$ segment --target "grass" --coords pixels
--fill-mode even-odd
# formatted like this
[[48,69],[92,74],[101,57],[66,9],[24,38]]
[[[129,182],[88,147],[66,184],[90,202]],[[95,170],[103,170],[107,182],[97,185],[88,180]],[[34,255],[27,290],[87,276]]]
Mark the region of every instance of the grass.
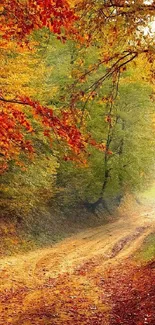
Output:
[[148,235],[144,241],[142,246],[141,247],[137,252],[133,258],[141,262],[148,262],[155,259],[155,233],[152,233]]

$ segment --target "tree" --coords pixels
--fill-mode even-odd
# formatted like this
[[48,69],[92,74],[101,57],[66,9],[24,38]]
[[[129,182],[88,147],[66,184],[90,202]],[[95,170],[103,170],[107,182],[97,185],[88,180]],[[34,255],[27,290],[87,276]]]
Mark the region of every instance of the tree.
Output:
[[[96,97],[87,110],[89,110],[89,115],[87,123],[96,142],[104,141],[107,149],[112,153],[110,155],[105,149],[105,153],[97,152],[92,148],[88,161],[87,168],[83,169],[73,167],[62,163],[58,177],[59,183],[69,197],[74,202],[83,202],[86,207],[92,211],[96,211],[100,207],[111,210],[113,206],[118,205],[126,193],[135,193],[144,189],[151,184],[154,171],[154,162],[155,142],[153,126],[154,106],[151,99],[153,90],[152,86],[148,81],[147,74],[146,79],[136,80],[136,76],[132,78],[136,69],[140,70],[140,61],[137,66],[131,65],[129,70],[120,76],[117,100],[109,102],[110,98],[109,93],[114,95],[109,82],[105,82],[105,88],[100,90],[100,96],[102,100]],[[144,61],[142,59],[141,66],[143,72],[143,65]]]
[[[73,119],[71,111],[67,110],[63,111],[60,117],[55,115],[53,109],[42,105],[38,101],[31,98],[25,94],[19,93],[19,89],[14,91],[14,95],[12,97],[12,90],[10,93],[10,85],[8,86],[7,82],[2,88],[0,95],[1,105],[2,110],[1,117],[1,153],[2,163],[1,170],[2,172],[7,169],[9,160],[19,161],[24,152],[29,153],[30,157],[34,154],[34,150],[30,135],[33,135],[35,131],[29,118],[30,115],[39,121],[44,133],[49,139],[50,143],[52,142],[51,135],[51,128],[54,135],[59,141],[67,142],[68,146],[68,150],[73,152],[73,157],[69,158],[66,154],[65,159],[76,159],[74,156],[80,155],[81,152],[85,150],[88,140],[81,132],[75,124],[75,119]],[[70,32],[74,35],[75,31],[72,25],[76,18],[66,1],[33,1],[19,2],[15,0],[10,0],[5,2],[1,8],[2,23],[2,46],[7,48],[9,44],[4,41],[12,41],[14,47],[19,44],[21,46],[27,45],[30,47],[31,43],[27,37],[35,29],[40,29],[44,27],[48,28],[50,32],[55,33],[60,40],[65,40]],[[23,107],[29,106],[28,113],[26,109]]]
[[[76,83],[85,82],[85,88],[83,84],[83,90],[86,94],[85,106],[93,93],[98,91],[103,85],[105,80],[111,77],[116,73],[121,73],[131,61],[136,60],[137,57],[146,57],[149,62],[153,64],[155,52],[153,32],[151,32],[151,22],[154,22],[155,16],[155,2],[150,0],[149,4],[142,0],[130,1],[100,1],[84,0],[75,5],[75,11],[80,18],[77,22],[78,29],[85,40],[85,42],[82,46],[86,52],[90,45],[97,47],[99,55],[98,58],[90,68],[86,69],[84,64],[83,71],[80,76],[77,72]],[[103,73],[96,79],[94,73],[101,68],[101,65],[105,67]],[[94,76],[93,81],[88,84],[89,76]],[[73,98],[75,96],[73,86]],[[152,72],[152,79],[154,78],[154,74]],[[154,66],[151,71],[154,72]]]
[[[25,1],[7,0],[1,7],[1,13],[2,21],[1,25],[2,33],[2,48],[6,48],[9,41],[13,42],[13,46],[31,46],[31,39],[32,31],[39,29],[46,28],[51,32],[56,34],[58,38],[64,41],[69,37],[80,41],[78,46],[86,51],[89,46],[94,46],[98,48],[98,61],[89,68],[80,62],[80,67],[74,73],[74,83],[70,90],[71,97],[69,105],[70,111],[64,112],[62,118],[54,117],[52,107],[50,110],[28,96],[17,94],[13,97],[10,97],[7,89],[2,91],[0,98],[2,105],[2,124],[3,128],[2,141],[2,170],[7,169],[7,163],[11,158],[15,159],[19,158],[20,152],[27,151],[32,155],[33,149],[32,141],[26,139],[23,130],[33,134],[33,129],[29,120],[25,114],[21,112],[22,108],[18,109],[19,105],[26,105],[32,108],[31,113],[41,117],[41,124],[50,129],[52,128],[56,137],[66,142],[75,155],[85,151],[88,143],[88,136],[82,135],[80,131],[75,124],[79,118],[79,116],[76,121],[75,115],[80,115],[80,109],[83,112],[87,104],[92,97],[96,96],[98,90],[106,79],[121,72],[127,64],[136,58],[140,55],[145,54],[149,61],[153,62],[154,46],[152,35],[148,32],[146,36],[144,31],[150,21],[154,19],[154,1],[147,5],[145,1],[113,1],[98,1],[84,0],[77,4],[73,5],[71,9],[66,1],[59,0],[33,1],[29,0]],[[95,81],[91,82],[93,72],[95,72],[103,65],[104,67],[103,71]],[[81,81],[83,84],[82,91],[77,89],[81,86]],[[49,135],[49,130],[45,130],[46,137]],[[90,144],[96,145],[94,141],[89,141]],[[66,159],[76,159],[71,157],[66,156]],[[97,146],[101,149],[104,146]],[[13,132],[16,136],[11,136]],[[79,87],[76,85],[80,82]],[[81,106],[81,98],[83,103]]]
[[[147,66],[147,72],[143,72],[143,77],[149,82],[153,82],[155,68],[154,63],[154,42],[153,35],[145,30],[154,18],[154,2],[147,4],[143,1],[93,1],[89,0],[78,2],[70,8],[66,1],[28,1],[6,0],[1,9],[2,25],[2,61],[7,63],[7,68],[3,65],[3,76],[2,90],[0,97],[2,111],[1,116],[1,146],[2,172],[12,166],[12,161],[24,167],[23,163],[27,162],[27,154],[32,159],[37,151],[36,138],[41,138],[40,143],[44,142],[54,149],[59,148],[64,161],[75,160],[86,165],[86,170],[75,168],[75,173],[79,174],[79,181],[84,187],[79,191],[81,199],[88,200],[92,206],[101,202],[106,194],[113,187],[114,195],[121,197],[127,182],[131,183],[130,190],[134,187],[132,181],[130,166],[124,162],[127,147],[126,142],[126,134],[129,130],[136,136],[137,123],[135,127],[124,119],[126,104],[122,104],[123,113],[117,116],[118,102],[124,101],[122,97],[118,100],[117,96],[124,96],[125,90],[118,92],[119,82],[135,82],[134,68],[130,74],[130,70],[133,62],[138,65],[142,75],[142,60]],[[42,61],[41,53],[55,39],[51,39],[51,34],[60,40],[65,49],[64,40],[68,47],[66,57],[70,60],[69,67],[63,75],[63,82],[55,82],[55,87],[59,87],[59,94],[54,97],[50,95],[52,70],[53,66],[57,67],[49,55],[45,55],[46,59]],[[36,93],[35,87],[39,85],[38,81],[45,76],[49,87]],[[17,87],[13,87],[15,69],[19,77]],[[20,72],[21,64],[24,68],[25,62],[29,62],[26,74]],[[38,59],[41,61],[39,72],[34,72],[34,67]],[[70,163],[68,169],[76,179],[77,175],[71,171]],[[53,74],[58,76],[59,71],[56,67]],[[141,149],[138,157],[144,157]],[[134,180],[141,175],[137,171]],[[145,174],[144,167],[141,168],[141,174]],[[127,108],[126,115],[131,115]],[[67,86],[63,85],[65,79]],[[148,93],[144,92],[148,99]],[[131,107],[134,111],[134,103]],[[130,175],[129,180],[126,174]]]
[[2,3],[1,10],[1,14],[2,18],[0,27],[2,31],[2,37],[7,40],[14,39],[22,45],[21,43],[29,42],[27,37],[34,29],[40,29],[44,27],[48,28],[50,31],[58,35],[59,38],[65,38],[65,32],[72,31],[73,22],[76,18],[73,11],[66,0],[53,0],[55,1],[47,0],[35,0],[37,1],[29,0],[23,1],[11,0],[7,0]]

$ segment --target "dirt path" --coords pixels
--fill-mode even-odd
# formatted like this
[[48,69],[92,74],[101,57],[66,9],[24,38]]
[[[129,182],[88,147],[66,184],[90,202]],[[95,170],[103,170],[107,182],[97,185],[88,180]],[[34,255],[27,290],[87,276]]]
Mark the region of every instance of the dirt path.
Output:
[[[28,317],[24,320],[20,318],[27,310],[32,308],[33,304],[38,308],[41,308],[41,304],[47,300],[48,305],[48,299],[44,296],[50,291],[44,292],[45,288],[50,289],[50,279],[57,279],[64,275],[68,272],[68,276],[67,280],[63,282],[65,287],[68,280],[72,274],[82,267],[87,262],[93,260],[93,265],[95,265],[95,260],[100,261],[96,265],[98,271],[112,264],[113,265],[127,258],[137,250],[141,245],[145,237],[155,229],[155,213],[153,210],[139,215],[135,215],[117,220],[116,222],[88,230],[70,238],[66,239],[52,247],[35,251],[27,254],[14,257],[0,259],[0,268],[2,301],[1,308],[0,325],[15,324],[24,325],[41,324],[45,325],[62,324],[76,324],[75,322],[67,323],[59,321],[48,322],[46,319],[42,324],[40,320],[32,322],[32,317],[30,321]],[[91,289],[89,288],[89,297],[92,289],[93,299],[95,299],[95,289],[93,290],[94,284],[91,281]],[[81,283],[78,277],[77,282],[77,286],[81,287]],[[87,286],[88,278],[82,285]],[[8,304],[10,309],[8,313]],[[59,289],[59,294],[62,292]],[[88,264],[90,268],[91,263]]]
[[[126,218],[125,217],[115,222],[82,232],[77,235],[64,240],[57,244],[49,248],[34,251],[27,254],[15,257],[5,258],[0,260],[0,273],[2,281],[2,286],[12,286],[12,283],[17,281],[26,285],[34,285],[43,283],[50,276],[52,277],[64,272],[71,272],[76,267],[93,257],[102,256],[102,263],[111,263],[111,258],[113,263],[119,259],[127,257],[140,247],[144,239],[155,227],[155,211],[150,211],[138,216],[134,215]],[[5,283],[3,282],[3,278],[5,278]]]

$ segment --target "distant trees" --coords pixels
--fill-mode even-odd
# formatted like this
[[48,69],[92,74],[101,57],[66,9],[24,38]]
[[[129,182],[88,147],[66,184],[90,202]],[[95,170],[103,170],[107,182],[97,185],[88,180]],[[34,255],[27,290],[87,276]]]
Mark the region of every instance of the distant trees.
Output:
[[145,188],[151,183],[154,172],[155,146],[155,137],[153,123],[154,106],[150,98],[152,93],[152,87],[145,82],[141,83],[135,82],[128,82],[124,76],[120,82],[120,86],[117,100],[112,104],[109,114],[109,103],[103,103],[99,100],[94,101],[89,110],[88,126],[95,137],[96,134],[96,141],[101,141],[101,138],[105,142],[107,149],[112,153],[110,154],[105,151],[104,153],[97,152],[92,149],[90,157],[88,159],[88,166],[83,169],[77,168],[62,164],[62,171],[60,168],[60,183],[64,184],[64,187],[73,194],[76,188],[76,199],[84,202],[87,207],[93,211],[101,206],[108,208],[107,202],[118,205],[126,193],[134,193]]
[[[2,52],[11,48],[12,54],[12,60],[16,58],[19,46],[25,51],[34,46],[33,32],[37,30],[48,31],[47,44],[51,33],[56,35],[58,39],[64,42],[71,38],[74,42],[74,47],[78,49],[79,60],[72,74],[74,81],[72,87],[69,88],[64,95],[64,102],[63,108],[67,109],[62,117],[53,116],[53,112],[52,107],[45,107],[29,94],[21,93],[20,88],[15,90],[12,84],[12,91],[8,85],[8,81],[2,83],[2,89],[0,95],[1,109],[2,141],[1,146],[2,172],[8,168],[8,161],[13,160],[18,161],[23,153],[27,153],[31,156],[34,151],[31,139],[33,136],[33,129],[28,116],[23,108],[24,106],[31,107],[30,115],[33,115],[33,119],[39,118],[43,128],[50,129],[45,131],[47,137],[51,129],[54,136],[58,137],[62,142],[66,144],[73,155],[66,156],[65,158],[75,160],[80,153],[85,151],[88,143],[93,145],[93,141],[88,141],[88,136],[81,134],[81,130],[78,129],[80,110],[83,111],[90,99],[95,97],[99,90],[102,86],[106,79],[114,78],[126,69],[126,65],[140,56],[145,54],[149,62],[152,63],[152,72],[150,79],[154,78],[154,41],[151,32],[145,33],[145,29],[149,30],[149,23],[154,20],[155,5],[154,1],[147,3],[141,0],[137,1],[101,1],[83,0],[79,2],[70,1],[71,7],[66,0],[55,1],[47,0],[41,1],[25,0],[27,1],[7,0],[0,6],[2,39],[1,37],[2,48]],[[86,51],[91,51],[95,46],[97,55],[95,61],[89,66],[86,61],[83,61],[83,56]],[[103,73],[96,74],[101,68]],[[78,85],[82,83],[80,91]],[[70,95],[70,101],[68,97],[68,91]],[[99,150],[104,147],[98,146]],[[4,54],[2,58],[5,62]],[[27,132],[28,134],[29,140],[27,140]],[[37,39],[37,44],[40,44]]]
[[[155,2],[137,1],[94,1],[90,0],[70,1],[71,8],[66,0],[60,1],[30,1],[7,0],[0,8],[0,13],[2,20],[1,57],[1,66],[2,70],[0,99],[1,113],[1,172],[7,175],[2,177],[5,185],[11,186],[11,175],[15,174],[15,188],[22,178],[20,172],[25,170],[25,179],[32,184],[34,194],[40,186],[50,188],[47,178],[43,181],[41,170],[48,173],[51,165],[53,178],[52,187],[54,194],[55,176],[58,161],[60,165],[57,182],[63,193],[63,189],[76,200],[80,199],[93,209],[100,204],[105,204],[106,197],[117,197],[118,203],[126,191],[133,191],[142,187],[145,182],[149,182],[154,165],[154,130],[151,125],[153,112],[152,102],[154,98],[155,57],[154,41],[150,23],[154,20],[155,12]],[[38,163],[40,176],[35,187],[31,181],[31,167],[27,167],[31,160],[34,176],[36,172],[34,165]],[[42,164],[39,160],[45,161],[45,171]],[[17,171],[19,165],[21,171]]]
[[[87,144],[87,139],[81,133],[71,115],[69,110],[64,112],[58,116],[51,107],[47,107],[32,97],[32,92],[28,93],[29,84],[31,84],[31,79],[26,71],[24,65],[21,73],[21,67],[15,72],[14,58],[20,60],[18,53],[18,47],[24,56],[25,52],[40,44],[36,39],[36,44],[33,37],[31,38],[33,31],[46,29],[50,33],[56,34],[58,39],[62,41],[66,40],[70,34],[76,33],[74,29],[73,24],[76,19],[74,12],[66,1],[53,1],[49,0],[43,1],[38,0],[36,1],[27,0],[29,1],[6,0],[0,8],[1,22],[1,39],[2,53],[1,57],[3,74],[1,79],[2,87],[0,93],[1,113],[0,117],[1,125],[1,161],[0,172],[2,173],[7,170],[11,160],[18,164],[24,161],[26,155],[31,158],[34,154],[35,150],[33,143],[33,136],[35,132],[33,124],[36,120],[42,130],[44,136],[49,138],[49,143],[51,146],[52,140],[51,133],[64,144],[66,143],[69,151],[73,152],[75,156],[84,150]],[[11,64],[7,66],[6,77],[5,72],[6,65],[10,56],[12,60]],[[21,76],[23,82],[17,82],[17,74]],[[28,75],[24,82],[23,74]]]

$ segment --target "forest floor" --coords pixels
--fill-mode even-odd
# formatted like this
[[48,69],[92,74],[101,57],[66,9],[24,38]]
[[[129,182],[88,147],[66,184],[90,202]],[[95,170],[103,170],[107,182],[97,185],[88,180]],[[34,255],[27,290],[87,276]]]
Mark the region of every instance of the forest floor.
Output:
[[153,247],[149,257],[145,258],[146,249],[150,251],[155,231],[155,211],[151,205],[138,214],[136,212],[113,222],[96,228],[87,230],[62,241],[48,248],[40,249],[21,255],[10,257],[5,257],[0,260],[1,290],[0,317],[0,325],[75,325],[100,325],[114,325],[118,324],[127,325],[155,325],[155,260],[153,260]]

